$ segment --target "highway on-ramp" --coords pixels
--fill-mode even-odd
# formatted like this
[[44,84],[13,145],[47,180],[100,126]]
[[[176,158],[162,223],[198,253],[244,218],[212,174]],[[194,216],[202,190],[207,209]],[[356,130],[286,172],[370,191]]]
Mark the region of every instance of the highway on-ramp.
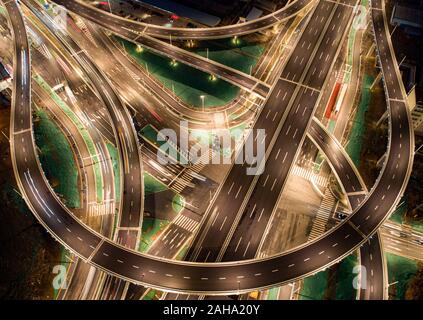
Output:
[[[367,237],[374,233],[396,206],[405,188],[410,173],[414,146],[408,111],[398,75],[398,68],[395,57],[387,45],[380,45],[382,40],[391,46],[389,37],[385,30],[376,35],[381,64],[388,87],[390,118],[390,142],[385,164],[377,182],[364,202],[344,221],[323,236],[307,244],[284,253],[263,259],[249,260],[240,262],[200,264],[166,260],[128,250],[108,240],[81,224],[60,202],[46,180],[39,165],[33,140],[30,99],[30,69],[29,52],[23,20],[14,0],[5,4],[11,14],[11,21],[15,36],[15,88],[13,98],[11,136],[13,165],[20,189],[32,211],[43,225],[59,241],[82,258],[105,271],[135,283],[170,291],[220,294],[241,293],[285,283],[313,273],[339,261],[366,241]],[[378,30],[378,13],[375,9],[375,30]],[[395,76],[389,77],[389,70],[395,71]],[[387,18],[382,16],[382,28]]]
[[252,129],[265,129],[266,164],[263,173],[258,176],[245,175],[245,165],[234,165],[209,215],[198,232],[193,245],[187,255],[191,261],[199,261],[241,260],[247,257],[254,257],[260,245],[262,237],[256,235],[264,234],[277,204],[292,166],[304,140],[307,129],[321,96],[321,90],[336,58],[353,15],[352,7],[330,2],[322,1],[316,6],[283,71]]
[[122,239],[131,238],[127,241],[135,242],[139,235],[142,223],[143,205],[143,180],[141,154],[136,133],[132,121],[131,116],[118,95],[109,81],[101,71],[92,61],[85,51],[81,50],[78,44],[59,27],[55,26],[53,21],[30,0],[23,1],[30,9],[54,34],[80,65],[94,86],[109,112],[117,140],[117,145],[119,153],[121,166],[120,171],[123,178],[121,185],[122,195],[120,203],[120,213],[117,224],[119,230],[123,229],[119,237]]
[[[363,202],[368,192],[367,188],[357,169],[344,149],[333,135],[327,131],[320,122],[315,118],[311,125],[308,134],[309,137],[326,157],[334,175],[336,176],[343,190],[347,196],[351,209],[354,210]],[[359,270],[360,274],[360,299],[365,300],[380,300],[385,298],[386,272],[384,265],[385,262],[378,232],[366,241],[360,248],[359,252],[361,269]]]
[[148,35],[161,38],[169,38],[170,36],[175,39],[209,39],[224,38],[252,33],[268,28],[278,23],[296,15],[313,3],[315,0],[294,0],[288,5],[270,14],[251,21],[226,26],[209,28],[171,28],[164,26],[159,26],[130,20],[114,15],[78,0],[52,0],[52,2],[61,5],[74,12],[88,17],[91,16],[95,19],[100,19],[110,24],[117,23],[121,27],[136,31]]
[[72,12],[95,23],[127,40],[149,49],[157,54],[166,56],[177,61],[179,61],[205,72],[222,77],[225,80],[250,92],[254,92],[261,97],[265,98],[269,91],[270,86],[256,78],[243,72],[214,61],[205,57],[202,57],[183,49],[152,37],[143,33],[138,33],[121,25],[121,18],[108,14],[96,14],[99,10],[90,6],[89,7],[79,2],[66,2],[66,6]]

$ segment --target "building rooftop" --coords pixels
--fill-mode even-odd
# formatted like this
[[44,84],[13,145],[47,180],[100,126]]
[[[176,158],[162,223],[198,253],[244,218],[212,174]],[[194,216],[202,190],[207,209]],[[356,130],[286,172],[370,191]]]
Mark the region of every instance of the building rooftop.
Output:
[[421,6],[404,3],[397,3],[394,7],[391,18],[391,24],[397,24],[414,28],[423,29],[423,9]]

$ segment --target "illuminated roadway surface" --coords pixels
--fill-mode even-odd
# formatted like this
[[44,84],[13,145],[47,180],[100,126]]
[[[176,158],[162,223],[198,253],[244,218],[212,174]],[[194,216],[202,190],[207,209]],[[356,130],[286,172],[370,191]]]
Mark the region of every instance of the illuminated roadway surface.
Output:
[[385,251],[393,253],[407,258],[416,260],[423,261],[423,253],[422,249],[423,241],[423,233],[415,230],[411,227],[407,225],[402,225],[394,222],[390,220],[384,223],[384,224],[380,230],[381,238],[382,236]]
[[287,6],[275,12],[252,21],[227,26],[210,28],[172,28],[137,22],[113,15],[105,11],[96,8],[81,1],[69,0],[53,0],[53,2],[63,6],[72,11],[88,17],[93,16],[97,19],[103,20],[109,24],[116,23],[122,27],[152,36],[164,38],[169,38],[170,34],[173,38],[186,39],[208,39],[225,38],[237,35],[241,35],[251,33],[268,28],[297,14],[315,1],[311,0],[294,0]]
[[[76,59],[93,84],[101,98],[109,110],[117,139],[117,144],[122,165],[120,169],[123,179],[120,207],[114,240],[118,243],[132,249],[136,249],[141,233],[144,194],[143,193],[143,182],[142,165],[137,136],[133,126],[131,116],[112,86],[104,75],[85,52],[79,46],[75,41],[65,33],[55,29],[54,25],[46,14],[37,10],[29,0],[25,2],[36,16],[49,28]],[[116,284],[118,290],[123,289],[119,281],[112,284]],[[110,288],[110,293],[114,290]]]
[[153,51],[158,54],[167,56],[171,58],[189,65],[200,70],[216,75],[219,75],[227,81],[250,92],[254,92],[264,98],[269,93],[269,86],[252,76],[209,59],[198,56],[190,52],[162,41],[153,38],[147,35],[137,33],[122,25],[122,18],[117,16],[108,14],[94,7],[84,5],[78,2],[66,1],[65,6],[71,11],[89,20],[98,24],[123,38],[136,43]]
[[[368,191],[357,170],[349,156],[344,149],[332,134],[314,117],[308,132],[308,136],[312,141],[326,157],[331,168],[346,193],[350,192],[348,199],[353,209],[357,208],[364,199]],[[360,247],[360,262],[369,272],[362,272],[362,277],[366,279],[366,289],[362,289],[360,293],[360,298],[368,300],[373,299],[383,299],[384,279],[383,260],[377,235],[376,235],[370,240]],[[253,248],[249,251],[238,250],[241,241],[236,238],[232,241],[236,249],[224,255],[223,261],[232,261],[255,258],[255,253],[259,251],[259,241],[266,237],[264,231],[261,233],[256,230],[256,225],[261,221],[252,216],[240,222],[237,228],[242,230],[241,234],[245,236],[249,244],[248,248]],[[193,299],[194,296],[167,295],[166,299],[175,299],[186,298]],[[253,233],[249,238],[248,233]],[[268,220],[263,223],[269,223]],[[258,241],[254,241],[256,237]]]
[[[264,172],[259,176],[246,176],[244,165],[234,165],[206,219],[199,229],[187,256],[191,261],[210,262],[232,259],[237,260],[255,256],[263,238],[255,235],[264,234],[268,225],[290,172],[291,168],[304,139],[306,130],[320,99],[321,90],[338,52],[352,16],[352,7],[323,1],[318,4],[302,34],[270,96],[266,102],[253,129],[265,128],[266,132],[266,151],[268,152]],[[220,252],[214,249],[220,247]]]
[[[308,134],[310,138],[327,158],[328,162],[341,185],[347,195],[352,210],[355,210],[365,198],[368,192],[366,187],[352,161],[344,149],[332,134],[330,134],[316,119],[312,122]],[[384,259],[380,241],[379,232],[367,240],[360,248],[360,265],[364,266],[365,268],[361,275],[361,284],[365,284],[360,291],[360,299],[365,300],[380,300],[384,298],[386,279],[386,273],[384,267]]]
[[[143,194],[142,165],[139,147],[136,133],[132,123],[131,116],[106,78],[83,50],[69,37],[61,31],[56,29],[47,15],[37,10],[29,1],[25,1],[34,14],[45,23],[45,24],[57,37],[76,59],[91,80],[108,109],[111,117],[118,143],[119,153],[123,164],[120,171],[125,173],[123,175],[123,191],[119,218],[118,223],[118,228],[140,228],[142,223],[143,201]],[[122,232],[121,237],[126,237],[128,232]],[[135,243],[137,237],[135,235],[135,239],[130,239],[130,241]],[[130,234],[129,238],[133,238],[134,236]]]
[[366,200],[349,218],[325,235],[312,242],[279,255],[260,260],[213,264],[185,263],[156,258],[127,250],[111,242],[89,229],[73,218],[70,212],[61,204],[41,172],[33,142],[30,106],[30,76],[29,55],[24,26],[14,2],[8,2],[6,7],[10,13],[15,37],[15,85],[12,116],[11,137],[13,163],[18,182],[27,203],[43,225],[59,240],[67,247],[91,263],[108,272],[130,281],[153,287],[172,291],[220,294],[247,292],[257,288],[266,288],[310,274],[340,260],[365,241],[368,236],[374,233],[398,202],[403,192],[410,173],[412,159],[413,141],[409,124],[409,115],[404,99],[404,91],[398,77],[398,69],[387,32],[384,28],[383,11],[373,9],[375,30],[380,26],[382,31],[375,33],[389,100],[389,109],[391,118],[390,145],[385,165],[377,183]]
[[[69,131],[70,138],[75,140],[80,160],[84,165],[87,175],[86,179],[87,187],[85,191],[86,195],[84,198],[84,206],[86,211],[91,203],[97,202],[97,196],[95,188],[95,176],[93,170],[91,154],[90,154],[84,141],[80,133],[70,119],[61,112],[55,109],[55,104],[44,90],[36,90],[38,98],[42,100],[42,103],[50,105],[49,109],[55,114],[58,119],[61,119],[61,127],[67,132]],[[113,201],[114,195],[114,176],[109,174],[112,169],[112,165],[109,154],[106,146],[99,131],[92,124],[88,122],[87,129],[94,143],[99,154],[99,158],[104,160],[99,162],[101,169],[101,174],[104,191],[103,196],[103,201]],[[60,79],[60,69],[65,74],[68,85],[75,90],[86,83],[74,73],[66,73],[64,68],[62,69],[55,59],[51,59],[52,66],[52,70],[58,70],[53,74]],[[71,63],[67,58],[67,56],[62,54],[63,52],[57,49],[50,38],[40,30],[38,28],[37,36],[41,38],[47,49],[55,55],[58,55],[69,70],[74,69]],[[111,224],[112,220],[110,216],[102,216],[102,234],[106,235],[110,235],[112,227]],[[90,107],[83,110],[87,113],[98,110],[99,104],[93,103]],[[30,19],[26,19],[27,26],[33,30],[37,30],[36,24],[32,23]],[[79,100],[80,104],[88,101]],[[78,108],[74,111],[78,112]],[[43,65],[44,69],[47,66]],[[48,68],[51,66],[47,64]]]

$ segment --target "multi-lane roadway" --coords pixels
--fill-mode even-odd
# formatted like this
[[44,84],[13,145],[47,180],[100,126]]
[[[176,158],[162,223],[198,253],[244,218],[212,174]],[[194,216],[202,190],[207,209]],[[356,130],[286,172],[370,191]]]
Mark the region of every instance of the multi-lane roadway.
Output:
[[131,116],[118,95],[109,81],[98,67],[93,63],[91,59],[79,46],[75,41],[54,24],[50,17],[36,7],[37,6],[29,1],[24,1],[30,9],[57,37],[77,61],[85,72],[107,108],[112,122],[117,142],[118,149],[121,160],[122,186],[122,194],[118,219],[118,228],[123,230],[118,236],[122,239],[129,237],[128,242],[136,242],[140,232],[140,227],[142,223],[143,205],[143,180],[141,154],[137,137],[133,124]]
[[329,2],[321,2],[317,6],[297,43],[282,73],[255,124],[254,129],[264,128],[266,132],[266,145],[267,157],[265,171],[259,176],[246,176],[244,165],[234,165],[215,203],[211,209],[208,221],[204,223],[198,232],[198,238],[194,240],[194,245],[188,254],[189,260],[202,261],[233,260],[239,260],[248,257],[253,258],[260,246],[263,237],[257,236],[265,233],[291,168],[304,139],[307,128],[319,100],[322,87],[330,70],[351,19],[353,11],[351,7]]
[[117,16],[80,1],[53,0],[54,3],[61,5],[70,10],[84,16],[91,16],[97,19],[102,20],[110,24],[116,24],[124,28],[155,37],[168,39],[170,37],[181,39],[208,39],[225,38],[247,34],[259,31],[270,27],[278,23],[296,15],[313,3],[313,0],[294,0],[288,5],[270,14],[251,21],[226,26],[210,28],[174,28],[170,27],[153,25],[135,21]]
[[[338,261],[366,241],[367,237],[374,233],[398,202],[406,184],[411,168],[413,145],[413,138],[409,123],[409,115],[395,57],[386,28],[386,18],[381,8],[373,10],[376,39],[387,91],[390,115],[390,144],[382,174],[366,199],[349,217],[325,235],[312,242],[284,253],[269,258],[239,262],[204,264],[169,261],[133,252],[107,240],[75,220],[55,196],[39,168],[32,138],[28,83],[30,71],[29,62],[29,52],[27,46],[19,55],[19,47],[15,48],[15,66],[22,66],[15,68],[15,83],[21,84],[14,90],[12,155],[14,160],[14,167],[25,199],[42,224],[63,244],[94,265],[127,280],[157,288],[175,291],[220,294],[224,293],[245,292],[258,288],[265,288],[310,274]],[[313,88],[319,90],[320,71],[316,70],[318,75],[314,78],[310,77],[307,87],[300,86],[301,95],[313,96]],[[16,26],[17,21],[21,20],[19,11],[12,11],[12,27],[25,35],[24,26]],[[299,75],[294,74],[293,78],[283,77],[286,87],[297,86],[294,82],[301,80]],[[336,6],[351,8],[343,4]],[[15,45],[21,43],[17,37]],[[19,95],[27,99],[19,99]],[[8,2],[12,7],[14,2]],[[279,89],[275,86],[274,91]]]
[[269,91],[269,86],[263,82],[257,79],[252,76],[204,57],[199,56],[164,41],[158,40],[143,33],[138,33],[122,24],[122,19],[117,16],[108,14],[93,7],[87,6],[81,2],[66,1],[64,5],[71,11],[97,24],[127,40],[149,49],[160,55],[163,55],[175,60],[179,61],[198,69],[214,75],[218,75],[225,80],[250,92],[253,92],[259,96],[265,98]]

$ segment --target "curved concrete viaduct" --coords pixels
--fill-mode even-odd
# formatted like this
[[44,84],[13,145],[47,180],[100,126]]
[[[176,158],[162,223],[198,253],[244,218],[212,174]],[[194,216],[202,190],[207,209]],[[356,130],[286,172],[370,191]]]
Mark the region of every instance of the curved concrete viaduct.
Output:
[[15,1],[9,1],[6,5],[10,14],[15,37],[14,93],[12,106],[11,145],[14,170],[20,188],[29,207],[43,225],[57,240],[86,261],[109,273],[129,281],[168,291],[220,294],[240,293],[267,288],[306,276],[339,261],[361,245],[374,233],[396,206],[405,188],[410,174],[414,144],[408,109],[395,57],[386,28],[386,17],[382,8],[373,10],[376,39],[387,91],[390,119],[390,142],[386,160],[379,179],[367,197],[351,215],[331,231],[319,238],[307,244],[284,253],[263,259],[241,261],[226,263],[193,263],[172,261],[158,258],[128,250],[110,241],[77,221],[60,202],[48,184],[39,165],[33,141],[30,98],[30,57],[23,20]]

